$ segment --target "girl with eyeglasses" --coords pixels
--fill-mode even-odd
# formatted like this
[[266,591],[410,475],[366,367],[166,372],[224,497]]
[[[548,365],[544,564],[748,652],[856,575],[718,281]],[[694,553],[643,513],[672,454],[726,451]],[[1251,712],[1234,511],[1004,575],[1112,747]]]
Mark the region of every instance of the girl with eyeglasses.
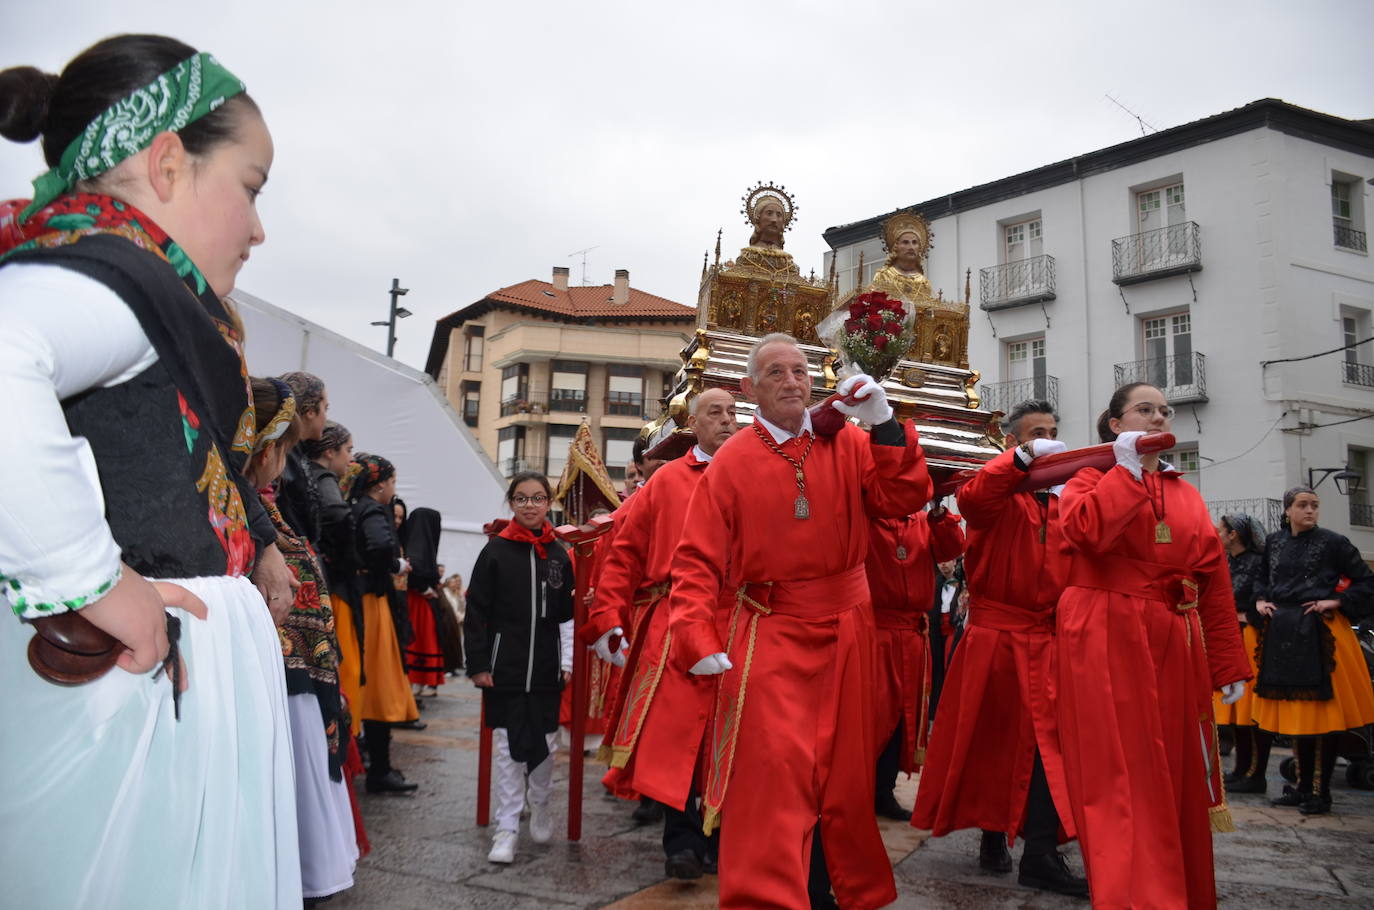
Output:
[[552,837],[553,824],[549,809],[561,690],[570,677],[574,580],[572,562],[547,519],[553,493],[545,475],[526,470],[513,476],[505,497],[515,518],[488,524],[490,538],[477,559],[471,575],[464,626],[466,673],[482,691],[486,724],[494,730],[493,753],[496,831],[488,858],[493,863],[512,863],[528,786],[531,839],[544,844]]
[[[1264,634],[1265,619],[1256,609],[1256,588],[1262,568],[1265,543],[1262,529],[1254,519],[1242,513],[1224,515],[1217,523],[1217,533],[1227,554],[1236,613],[1245,653],[1253,673],[1257,673],[1254,657]],[[1259,729],[1253,719],[1253,681],[1246,685],[1245,695],[1229,706],[1216,694],[1213,700],[1214,715],[1218,726],[1233,726],[1235,749],[1234,770],[1226,775],[1225,784],[1227,792],[1265,793],[1267,769],[1272,735]]]
[[1200,493],[1156,454],[1140,455],[1135,446],[1141,435],[1169,431],[1172,412],[1159,388],[1139,382],[1116,390],[1098,424],[1103,442],[1114,442],[1117,465],[1106,472],[1083,469],[1063,489],[1060,510],[1067,584],[1058,604],[1056,622],[1058,720],[1073,823],[1081,844],[1095,907],[1200,907],[1216,905],[1211,831],[1234,830],[1225,804],[1211,703],[1212,691],[1222,690],[1227,704],[1239,698],[1251,673],[1241,645],[1227,561]]

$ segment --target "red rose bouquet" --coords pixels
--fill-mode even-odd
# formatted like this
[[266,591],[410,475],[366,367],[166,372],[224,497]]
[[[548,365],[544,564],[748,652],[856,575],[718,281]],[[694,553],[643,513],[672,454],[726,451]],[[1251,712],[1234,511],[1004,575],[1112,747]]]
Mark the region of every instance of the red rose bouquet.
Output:
[[817,333],[839,357],[842,366],[838,372],[842,377],[859,373],[867,374],[879,382],[883,382],[915,343],[914,308],[880,291],[872,291],[857,296],[834,311],[817,325]]

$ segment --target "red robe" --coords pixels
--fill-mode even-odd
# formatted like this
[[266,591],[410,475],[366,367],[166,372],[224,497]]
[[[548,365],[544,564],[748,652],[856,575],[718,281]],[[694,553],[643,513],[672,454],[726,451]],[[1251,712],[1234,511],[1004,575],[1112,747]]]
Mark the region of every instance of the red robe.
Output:
[[969,602],[965,631],[949,665],[911,823],[938,836],[967,827],[1003,832],[1013,839],[1021,833],[1037,747],[1066,832],[1072,825],[1058,744],[1053,699],[1054,659],[1054,611],[1062,585],[1062,562],[1057,556],[1057,496],[1042,502],[1035,494],[1011,492],[1026,476],[1010,450],[990,461],[958,492],[958,504],[969,529],[965,565]]
[[602,758],[612,765],[602,783],[625,799],[638,796],[630,785],[635,746],[667,665],[669,638],[669,615],[666,603],[672,558],[688,514],[688,504],[710,460],[698,460],[695,450],[659,468],[633,500],[636,505],[617,526],[614,542],[607,554],[597,587],[594,615],[589,616],[587,636],[593,641],[617,625],[624,629],[631,645],[613,706],[607,713],[607,738],[602,747]]
[[1093,469],[1081,470],[1065,488],[1059,514],[1068,560],[1065,588],[1057,612],[1058,715],[1065,773],[1095,908],[1216,906],[1211,830],[1233,830],[1225,804],[1211,710],[1211,690],[1252,676],[1237,627],[1227,560],[1201,496],[1177,474],[1146,472],[1144,484],[1119,465],[1105,474]]
[[954,559],[964,551],[964,537],[958,515],[949,513],[932,522],[927,511],[901,518],[872,520],[865,568],[873,606],[876,629],[877,658],[875,664],[875,748],[881,753],[900,723],[904,734],[898,760],[900,770],[909,774],[919,771],[926,753],[931,669],[928,636],[928,612],[934,596],[935,563]]
[[[707,826],[722,812],[720,906],[804,908],[812,833],[818,821],[823,827],[828,866],[839,904],[857,909],[883,906],[896,898],[891,868],[872,810],[874,771],[872,682],[874,631],[863,568],[870,518],[905,516],[922,507],[933,489],[914,430],[907,425],[905,445],[882,445],[848,424],[834,438],[816,438],[804,466],[810,519],[793,517],[798,491],[793,466],[767,447],[753,428],[741,431],[723,445],[697,487],[672,569],[670,667],[665,676],[682,679],[702,657],[728,651],[734,670],[687,686],[671,708],[650,715],[679,730],[678,748],[649,752],[649,730],[641,741],[633,783],[640,793],[682,807],[690,784],[694,749],[711,714],[702,791]],[[738,579],[741,586],[732,612],[720,608],[727,579]],[[781,442],[781,449],[800,460],[807,439]],[[715,691],[716,709],[699,697]]]

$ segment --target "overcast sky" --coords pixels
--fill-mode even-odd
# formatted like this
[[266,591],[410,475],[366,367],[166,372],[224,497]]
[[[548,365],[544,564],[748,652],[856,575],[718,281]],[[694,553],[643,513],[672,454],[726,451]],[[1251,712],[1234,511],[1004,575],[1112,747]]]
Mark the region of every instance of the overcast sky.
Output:
[[[412,290],[403,302],[416,315],[400,323],[398,358],[422,367],[436,319],[501,287],[569,266],[577,284],[586,247],[588,283],[609,283],[616,268],[628,268],[635,288],[694,304],[703,253],[723,226],[729,254],[748,240],[739,198],[756,179],[782,182],[797,195],[800,212],[786,243],[803,270],[822,270],[822,230],[1137,137],[1139,124],[1104,96],[1109,93],[1161,130],[1270,96],[1342,117],[1374,118],[1374,57],[1367,52],[1368,5],[1361,2],[1002,2],[651,2],[515,3],[241,0],[231,3],[78,0],[60,6],[7,0],[0,9],[0,66],[35,65],[55,72],[84,47],[107,35],[131,31],[163,32],[214,54],[249,85],[274,135],[277,159],[259,206],[269,237],[240,275],[239,287],[378,349],[386,332],[367,323],[385,317],[391,277]],[[29,196],[29,181],[44,168],[38,147],[0,142],[0,194]]]

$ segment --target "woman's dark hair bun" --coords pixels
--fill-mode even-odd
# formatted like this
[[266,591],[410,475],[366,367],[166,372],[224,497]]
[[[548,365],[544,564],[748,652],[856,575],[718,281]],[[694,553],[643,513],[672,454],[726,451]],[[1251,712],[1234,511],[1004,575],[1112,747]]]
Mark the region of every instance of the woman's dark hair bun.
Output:
[[49,106],[59,77],[29,66],[22,66],[0,71],[0,136],[15,142],[31,142],[43,133],[47,119]]

